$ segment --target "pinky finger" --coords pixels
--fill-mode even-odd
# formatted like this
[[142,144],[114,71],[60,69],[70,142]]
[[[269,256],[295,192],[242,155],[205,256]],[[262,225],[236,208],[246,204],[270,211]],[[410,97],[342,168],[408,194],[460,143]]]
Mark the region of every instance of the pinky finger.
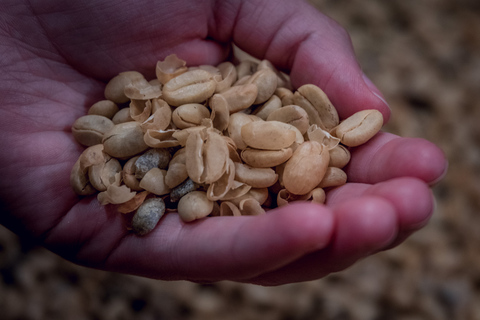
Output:
[[368,195],[381,197],[390,202],[396,208],[398,223],[398,233],[397,237],[391,246],[397,245],[403,241],[414,232],[425,226],[429,220],[434,210],[434,197],[428,185],[423,181],[416,178],[404,177],[390,180],[372,185],[351,183],[347,184],[340,188],[333,190],[329,193],[328,204],[334,206],[340,203],[346,198],[359,197]]
[[356,198],[334,207],[335,223],[334,238],[327,248],[309,254],[283,267],[251,279],[245,280],[245,282],[267,285],[279,285],[287,283],[314,280],[325,276],[330,273],[342,270],[353,264],[358,260],[376,252],[389,245],[396,236],[397,232],[397,214],[394,206],[388,201],[379,197],[365,196]]

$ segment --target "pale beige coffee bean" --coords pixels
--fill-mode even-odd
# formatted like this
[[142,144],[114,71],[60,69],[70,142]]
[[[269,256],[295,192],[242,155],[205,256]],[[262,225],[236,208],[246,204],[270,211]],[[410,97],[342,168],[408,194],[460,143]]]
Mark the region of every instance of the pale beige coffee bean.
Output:
[[171,112],[171,107],[164,100],[160,98],[156,98],[151,100],[152,104],[152,114],[156,113],[159,109],[164,109],[168,107],[170,110]]
[[254,84],[246,84],[234,86],[220,93],[213,96],[215,97],[219,95],[223,97],[227,103],[230,113],[235,113],[246,109],[250,107],[254,102],[257,96],[258,92],[258,87]]
[[339,144],[334,148],[330,150],[329,149],[330,157],[329,167],[336,167],[341,169],[342,168],[346,166],[349,162],[351,158],[351,154],[349,150],[344,146]]
[[269,168],[256,168],[240,163],[235,163],[235,180],[245,183],[255,188],[264,188],[272,186],[277,180],[278,176],[273,169]]
[[276,75],[277,77],[277,87],[286,87],[290,89],[292,88],[292,85],[291,85],[289,76],[284,73],[280,72],[270,61],[266,60],[262,60],[257,66],[257,70],[268,69],[272,70]]
[[133,120],[141,123],[145,122],[151,115],[152,111],[152,104],[150,100],[131,100],[129,108],[130,112],[130,115]]
[[172,116],[172,120],[176,127],[180,129],[183,129],[198,126],[201,124],[202,120],[206,118],[210,118],[210,111],[204,105],[196,103],[190,104],[185,104],[178,107],[173,111]]
[[85,196],[95,194],[97,191],[90,182],[88,174],[88,168],[83,168],[81,158],[77,159],[77,160],[72,168],[70,175],[70,184],[74,192],[78,195]]
[[134,121],[131,116],[130,113],[130,108],[122,108],[113,116],[112,121],[115,125],[118,124],[127,122]]
[[153,148],[165,148],[176,147],[182,144],[174,137],[175,132],[176,133],[180,131],[173,129],[163,130],[159,130],[147,129],[144,136],[144,141],[147,146]]
[[106,191],[101,191],[103,192],[98,193],[97,198],[101,205],[114,204],[122,204],[128,202],[134,198],[137,193],[133,191],[125,185],[121,183],[121,173],[117,173],[115,176],[115,181],[107,187]]
[[188,178],[188,174],[185,163],[172,163],[174,164],[169,164],[166,176],[165,177],[165,181],[166,185],[170,188],[174,188],[180,184]]
[[319,87],[312,84],[306,84],[297,89],[297,93],[301,95],[314,107],[318,114],[321,120],[321,122],[326,129],[331,129],[335,127],[339,123],[339,119],[337,111],[330,101],[325,93]]
[[236,199],[243,196],[248,193],[251,189],[252,187],[244,183],[239,182],[234,180],[233,182],[234,182],[232,186],[224,196],[220,199],[218,200],[225,201],[230,201],[234,199]]
[[112,119],[114,116],[119,110],[119,108],[117,104],[112,101],[108,100],[100,100],[95,103],[90,107],[88,111],[88,115],[98,115],[106,117],[110,119]]
[[156,65],[156,75],[158,80],[161,84],[165,84],[173,78],[181,74],[186,72],[188,69],[186,65],[186,61],[178,58],[175,54],[168,55],[163,61],[158,61]]
[[230,169],[234,166],[229,164],[227,167],[227,169],[220,179],[210,184],[207,189],[206,193],[209,200],[213,201],[222,200],[230,191],[231,193],[232,187],[236,187],[236,183],[234,180],[234,171]]
[[220,204],[220,211],[219,215],[222,216],[241,216],[241,215],[240,211],[236,205],[229,201],[222,201]]
[[309,120],[307,112],[302,108],[298,106],[294,105],[288,105],[280,108],[271,112],[268,116],[266,120],[269,121],[278,121],[286,123],[292,125],[298,129],[303,136],[306,133],[309,127]]
[[180,163],[185,164],[186,162],[186,152],[185,148],[180,148],[172,155],[172,159],[170,160],[169,165],[174,165],[172,164]]
[[253,167],[262,168],[267,168],[274,167],[281,164],[286,161],[291,157],[293,152],[291,148],[287,148],[279,150],[261,150],[249,148],[245,148],[241,153],[241,157],[244,162],[249,165]]
[[294,126],[289,124],[286,124],[290,130],[294,131],[296,135],[295,140],[293,144],[289,146],[290,149],[291,147],[294,152],[296,148],[305,141],[305,137],[304,136],[297,127]]
[[287,190],[293,194],[302,195],[312,191],[322,180],[327,170],[329,161],[329,151],[316,141],[306,141],[297,148],[290,159],[286,163],[283,174],[283,182]]
[[264,104],[259,107],[255,109],[254,114],[255,115],[264,120],[267,120],[268,116],[273,112],[281,108],[282,107],[282,103],[279,97],[275,95],[272,95]]
[[224,173],[227,167],[227,163],[229,158],[229,151],[226,141],[217,133],[213,131],[201,131],[199,132],[193,132],[188,136],[185,147],[186,151],[186,166],[189,177],[196,183],[204,183],[209,184],[218,180]]
[[99,191],[105,191],[109,185],[115,182],[115,175],[122,171],[122,166],[118,160],[107,155],[105,155],[105,161],[99,164],[94,165],[90,167],[88,173],[90,182],[95,189]]
[[325,189],[320,188],[316,187],[318,188],[313,189],[311,193],[311,201],[317,203],[324,204],[326,200],[326,194],[324,190]]
[[212,212],[213,208],[213,201],[208,200],[205,192],[201,191],[192,191],[183,196],[179,201],[177,209],[180,217],[184,222],[189,222],[206,217]]
[[162,90],[163,95],[162,97],[170,106],[179,106],[183,104],[194,103],[202,103],[215,93],[216,83],[211,74],[204,70],[199,69],[188,71],[172,79],[165,84]]
[[159,196],[164,195],[170,193],[170,188],[166,185],[165,181],[166,171],[158,168],[154,168],[149,170],[140,181],[139,186],[145,190]]
[[237,86],[241,86],[247,84],[249,80],[251,77],[251,75],[248,75],[241,78],[237,78],[239,79],[233,84],[233,87]]
[[106,153],[113,157],[121,159],[126,159],[136,155],[144,151],[149,148],[144,141],[144,135],[140,123],[136,122],[128,122],[114,125],[110,130],[105,133],[103,140],[104,149]]
[[282,87],[280,87],[275,90],[274,94],[280,98],[283,106],[289,105],[293,105],[294,103],[294,98],[293,100],[294,94],[290,89]]
[[264,207],[263,209],[259,202],[252,198],[247,198],[241,201],[240,201],[238,206],[241,215],[249,215],[253,216],[265,214],[266,213]]
[[202,131],[203,131],[208,128],[207,127],[202,125],[203,126],[197,126],[184,129],[180,130],[175,130],[173,134],[172,133],[172,138],[176,139],[182,147],[184,147],[188,138],[190,134]]
[[79,158],[80,162],[80,169],[83,170],[87,170],[89,167],[94,165],[103,163],[105,160],[104,146],[102,144],[98,144],[98,145],[91,146],[86,148],[82,153]]
[[119,213],[123,213],[125,214],[130,213],[135,211],[144,203],[145,199],[149,196],[151,196],[151,194],[147,191],[142,190],[141,192],[136,193],[134,197],[128,201],[123,203],[116,206],[116,208]]
[[265,69],[269,69],[275,72],[277,71],[275,67],[269,60],[264,59],[260,61],[259,60],[257,67],[257,71],[260,70]]
[[236,80],[237,78],[237,72],[234,64],[230,62],[226,62],[220,63],[217,67],[221,75],[221,79],[215,82],[217,82],[216,87],[216,91],[214,92],[220,93],[226,90],[231,87]]
[[230,114],[229,105],[225,97],[220,94],[214,94],[209,100],[209,104],[212,111],[210,117],[212,121],[214,127],[220,131],[224,131],[228,127],[230,119]]
[[214,78],[217,84],[222,78],[220,71],[218,68],[212,65],[200,65],[198,66],[193,66],[188,68],[188,71],[199,70],[199,69],[202,70],[209,72],[212,76],[213,80]]
[[336,167],[328,167],[322,180],[318,185],[319,188],[337,187],[343,185],[347,182],[347,176],[345,172],[341,169]]
[[124,164],[122,172],[122,179],[126,186],[135,191],[138,191],[143,190],[139,185],[139,181],[135,176],[135,163],[139,156],[136,156],[131,158]]
[[234,141],[230,137],[226,136],[222,136],[223,139],[227,142],[227,146],[229,150],[229,158],[234,162],[242,162],[241,158]]
[[124,93],[130,100],[146,100],[158,98],[162,95],[162,89],[161,84],[153,85],[145,79],[139,80],[133,83],[128,84],[125,86]]
[[107,84],[104,92],[105,98],[119,104],[128,102],[130,99],[125,95],[124,91],[126,86],[130,84],[134,83],[138,81],[143,81],[145,80],[144,76],[140,73],[135,71],[126,71],[128,72],[123,72],[119,74],[110,80]]
[[319,127],[315,124],[313,124],[308,128],[307,133],[308,140],[313,141],[315,141],[323,145],[329,150],[334,149],[340,143],[340,139],[332,135],[327,131]]
[[231,159],[227,159],[227,167],[224,173],[218,180],[213,182],[208,186],[207,193],[207,197],[209,200],[216,201],[224,198],[231,189],[235,187],[235,180],[234,182],[235,174],[235,167],[234,163]]
[[251,83],[256,85],[258,89],[258,93],[256,98],[253,104],[259,104],[263,103],[269,99],[274,93],[277,86],[277,78],[276,73],[269,69],[263,69],[258,71],[257,71],[248,79],[247,83]]
[[239,79],[243,78],[247,76],[251,76],[256,70],[258,63],[250,60],[242,60],[236,67],[237,75],[237,79]]
[[165,212],[165,205],[164,201],[160,198],[149,198],[144,201],[142,205],[137,209],[132,219],[132,229],[135,234],[142,236],[147,234],[154,229]]
[[267,188],[251,188],[248,192],[243,195],[236,198],[230,200],[230,203],[231,202],[238,206],[242,200],[249,198],[255,199],[260,205],[264,205],[269,198],[269,189]]
[[283,104],[287,103],[297,105],[304,109],[308,115],[310,125],[316,125],[322,128],[326,129],[322,122],[321,118],[318,112],[314,106],[302,95],[297,91],[295,91],[291,99],[285,100],[285,102],[282,101]]
[[249,115],[242,113],[235,113],[230,115],[229,125],[227,129],[228,135],[234,142],[237,148],[241,150],[245,149],[247,146],[243,140],[241,134],[241,128],[246,124],[252,122],[256,120],[260,121],[260,118],[255,118]]
[[296,139],[296,135],[295,131],[291,129],[291,125],[277,121],[254,121],[241,126],[241,136],[245,144],[250,147],[257,149],[270,150],[278,150],[289,147]]
[[166,169],[169,164],[171,156],[169,150],[162,148],[156,148],[148,150],[138,157],[134,164],[135,176],[138,179],[142,179],[148,171],[149,171],[153,168]]
[[147,82],[152,86],[158,86],[162,87],[163,84],[156,78],[154,79],[153,79]]
[[296,201],[306,201],[310,199],[311,199],[312,194],[313,190],[312,191],[305,194],[300,195],[294,194],[289,191],[286,189],[281,189],[277,194],[277,206],[280,207]]
[[281,189],[280,191],[276,193],[276,203],[277,207],[281,207],[289,204],[290,200],[289,198],[290,194],[286,189]]
[[[203,146],[203,171],[199,182],[202,183],[210,184],[218,180],[224,173],[228,166],[229,154],[227,143],[221,136],[221,135],[213,131],[208,131],[205,138]],[[189,154],[187,148],[186,155],[186,159],[187,171],[189,171]]]
[[364,110],[357,112],[344,120],[335,128],[335,136],[341,139],[342,143],[350,147],[358,146],[365,143],[378,133],[383,125],[383,116],[378,110],[372,109],[370,110]]
[[172,113],[171,107],[162,99],[152,99],[152,112],[151,116],[141,123],[142,129],[145,132],[150,129],[155,130],[165,130],[171,125]]
[[253,167],[245,163],[239,162],[235,162],[235,181],[241,182],[249,185],[256,189],[263,188],[267,188],[272,186],[277,183],[279,176],[276,171],[272,168],[268,167]]
[[86,115],[79,118],[73,123],[72,128],[72,133],[76,141],[83,145],[88,147],[94,145],[101,144],[104,134],[112,128],[115,124],[108,118],[103,116],[97,115]]

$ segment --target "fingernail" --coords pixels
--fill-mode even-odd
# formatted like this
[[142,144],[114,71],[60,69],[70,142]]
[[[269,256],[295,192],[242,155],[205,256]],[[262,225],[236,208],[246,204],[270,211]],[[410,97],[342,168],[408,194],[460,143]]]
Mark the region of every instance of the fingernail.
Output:
[[428,186],[433,186],[440,182],[440,181],[444,179],[448,171],[449,167],[449,163],[447,159],[445,159],[445,165],[444,170],[440,176],[434,180],[428,183],[430,185]]
[[416,222],[417,223],[412,223],[406,231],[410,232],[410,233],[418,230],[426,226],[430,220],[432,216],[436,211],[438,203],[436,198],[432,191],[430,191],[431,193],[432,206],[428,216],[427,216],[421,220]]
[[378,89],[368,77],[364,74],[362,76],[365,83],[373,94],[379,99],[389,108],[390,108],[388,104],[384,98],[381,93]]

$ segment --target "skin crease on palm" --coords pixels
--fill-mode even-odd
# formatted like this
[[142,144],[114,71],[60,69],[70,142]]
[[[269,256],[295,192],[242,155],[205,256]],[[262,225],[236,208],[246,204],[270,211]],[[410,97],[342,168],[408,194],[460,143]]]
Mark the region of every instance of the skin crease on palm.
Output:
[[149,78],[153,78],[155,63],[174,52],[190,65],[219,63],[229,57],[231,42],[260,59],[268,59],[282,70],[289,72],[294,86],[310,83],[317,84],[325,91],[343,118],[361,109],[377,108],[387,121],[391,112],[381,98],[381,93],[364,77],[355,57],[349,36],[339,25],[304,2],[288,0],[200,1],[28,1],[6,0],[0,6],[0,121],[1,223],[21,236],[27,238],[78,264],[95,268],[167,280],[183,279],[201,282],[227,280],[272,285],[316,279],[343,269],[376,252],[393,247],[426,224],[435,204],[429,187],[441,178],[448,166],[443,153],[433,144],[422,139],[402,138],[383,131],[366,144],[352,150],[352,159],[346,170],[350,180],[346,185],[328,192],[326,206],[300,203],[273,210],[263,216],[224,217],[208,218],[185,225],[174,213],[166,214],[152,233],[141,238],[126,231],[123,219],[111,206],[99,206],[95,197],[79,198],[69,187],[69,171],[84,148],[73,140],[70,128],[75,119],[85,114],[91,104],[103,98],[103,89],[106,81],[122,71],[137,70]]

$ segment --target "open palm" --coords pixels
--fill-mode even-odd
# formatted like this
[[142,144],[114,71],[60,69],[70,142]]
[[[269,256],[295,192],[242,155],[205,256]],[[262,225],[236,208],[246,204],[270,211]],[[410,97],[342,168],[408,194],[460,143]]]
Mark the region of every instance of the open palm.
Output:
[[315,83],[323,88],[343,118],[361,109],[378,108],[388,120],[389,111],[377,89],[364,78],[356,62],[349,38],[343,29],[305,3],[296,1],[189,1],[39,1],[21,2],[11,0],[0,4],[0,131],[0,188],[1,222],[20,236],[29,237],[73,262],[96,268],[162,279],[183,279],[197,281],[231,280],[269,285],[314,279],[345,268],[364,257],[397,244],[426,223],[432,211],[433,199],[428,185],[441,177],[447,165],[441,150],[425,140],[401,138],[382,132],[365,145],[353,150],[351,162],[346,170],[351,182],[328,193],[326,206],[302,203],[287,206],[256,217],[218,217],[185,224],[174,214],[166,214],[153,232],[144,237],[138,237],[126,231],[122,216],[109,207],[100,207],[95,197],[78,198],[69,187],[70,170],[83,149],[73,138],[70,129],[74,120],[85,114],[89,105],[103,98],[104,81],[123,71],[137,70],[152,78],[155,63],[173,52],[190,64],[217,64],[228,57],[231,43],[258,57],[267,59],[283,70],[290,72],[293,84]]

